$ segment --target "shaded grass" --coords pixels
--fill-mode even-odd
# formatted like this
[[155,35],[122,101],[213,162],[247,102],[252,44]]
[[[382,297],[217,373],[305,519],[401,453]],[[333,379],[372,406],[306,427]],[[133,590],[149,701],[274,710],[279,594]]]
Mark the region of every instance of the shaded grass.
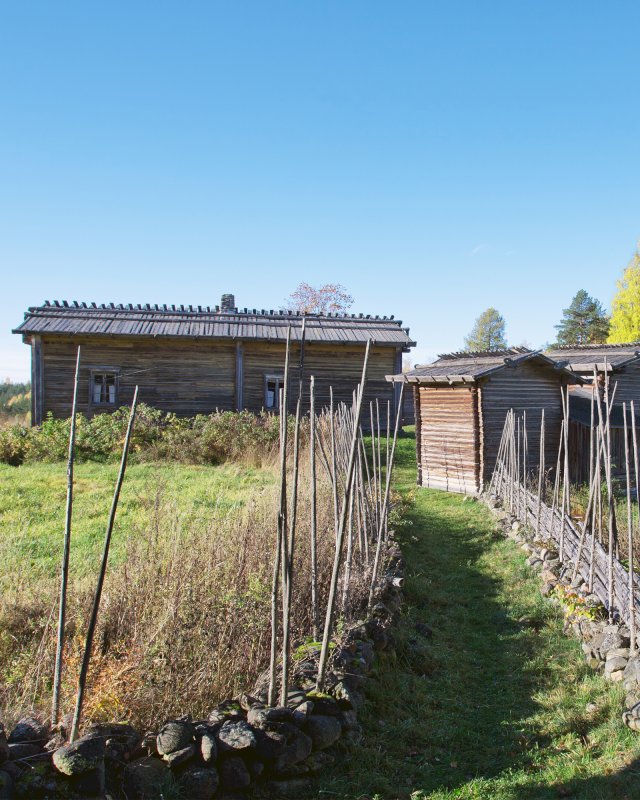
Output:
[[[465,502],[459,496],[415,488],[415,453],[413,436],[406,436],[400,443],[396,484],[409,503],[399,534],[407,562],[406,605],[400,625],[396,654],[381,658],[367,688],[368,702],[362,716],[366,737],[318,788],[321,797],[352,798],[556,798],[640,798],[640,739],[621,724],[622,691],[585,667],[579,643],[564,636],[558,610],[539,595],[539,579],[526,568],[524,554],[511,542],[498,535],[489,512],[479,503]],[[433,628],[432,639],[416,633],[415,622],[425,622]]]

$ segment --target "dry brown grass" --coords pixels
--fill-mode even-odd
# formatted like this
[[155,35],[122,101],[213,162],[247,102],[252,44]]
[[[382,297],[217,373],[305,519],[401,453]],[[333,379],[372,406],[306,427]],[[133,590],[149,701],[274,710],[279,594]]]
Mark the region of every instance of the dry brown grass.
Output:
[[[144,512],[127,531],[125,558],[108,572],[90,673],[85,720],[118,719],[152,727],[170,716],[189,712],[197,716],[205,714],[218,702],[247,689],[268,664],[270,629],[270,591],[279,488],[269,484],[242,507],[213,502],[202,514],[186,516],[161,485],[145,499]],[[0,690],[0,714],[8,723],[30,708],[48,714],[55,647],[56,583],[52,582],[22,590],[18,601],[0,606],[0,671],[5,675]],[[292,616],[292,639],[296,647],[311,632],[308,475],[302,469]],[[88,580],[73,585],[69,602],[66,657],[61,706],[65,713],[72,709],[92,588]],[[333,560],[333,509],[328,481],[319,469],[318,513],[320,594],[323,601]],[[366,596],[364,582],[357,577],[350,593],[349,615],[357,615]]]

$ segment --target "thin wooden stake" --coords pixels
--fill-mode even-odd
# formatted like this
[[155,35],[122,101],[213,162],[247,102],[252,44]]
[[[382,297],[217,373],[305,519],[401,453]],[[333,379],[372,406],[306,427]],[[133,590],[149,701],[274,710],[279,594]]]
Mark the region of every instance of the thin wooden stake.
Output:
[[61,571],[58,626],[52,701],[51,723],[53,727],[58,723],[61,682],[63,665],[63,655],[65,632],[68,577],[70,553],[72,512],[73,502],[75,444],[76,432],[77,400],[81,354],[81,347],[78,346],[73,392],[67,467],[67,487],[63,552]]
[[278,604],[280,573],[285,569],[286,560],[285,556],[287,529],[286,523],[287,511],[287,491],[286,484],[288,419],[287,421],[289,367],[290,353],[291,327],[289,325],[287,331],[283,385],[279,393],[280,445],[280,501],[277,524],[276,554],[274,560],[271,601],[271,636],[270,659],[270,680],[268,694],[268,704],[274,707],[276,700],[277,656],[278,616]]
[[319,626],[317,584],[317,479],[316,470],[315,427],[316,423],[315,412],[315,378],[311,375],[310,382],[310,470],[311,492],[311,511],[310,532],[311,578],[312,624],[314,641],[318,641],[319,631]]
[[136,386],[130,412],[129,420],[124,443],[121,462],[107,524],[101,565],[85,642],[85,646],[78,684],[75,710],[71,729],[70,740],[72,743],[76,738],[80,721],[88,671],[103,586],[107,568],[110,545],[120,493],[126,470],[127,460],[133,425],[135,418],[138,394],[138,386]]
[[358,438],[358,429],[366,381],[369,356],[372,340],[367,341],[362,374],[355,413],[346,479],[345,496],[342,507],[335,552],[334,562],[331,576],[321,651],[318,668],[317,683],[318,690],[323,690],[329,650],[329,644],[332,632],[334,608],[341,560],[341,555],[348,509],[347,501],[351,486],[355,462],[355,454]]

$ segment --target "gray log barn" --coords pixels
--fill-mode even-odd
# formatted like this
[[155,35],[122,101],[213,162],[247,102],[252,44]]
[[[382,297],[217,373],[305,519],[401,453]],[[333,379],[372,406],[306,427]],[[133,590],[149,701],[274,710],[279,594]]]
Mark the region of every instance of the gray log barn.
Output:
[[[134,387],[138,383],[140,401],[167,412],[185,416],[222,410],[277,411],[282,384],[287,330],[291,327],[291,386],[297,385],[302,321],[306,319],[305,376],[315,375],[317,409],[329,405],[329,386],[333,387],[336,402],[351,402],[352,393],[360,379],[366,343],[373,338],[365,399],[391,400],[394,411],[398,396],[384,376],[401,369],[402,354],[415,345],[400,320],[367,315],[304,315],[288,311],[237,310],[233,295],[223,295],[221,305],[214,308],[195,306],[122,305],[57,302],[29,308],[22,323],[15,330],[32,349],[32,422],[39,425],[49,412],[58,419],[70,416],[77,346],[82,346],[79,392],[79,410],[89,416],[131,403]],[[307,403],[309,382],[304,380]]]
[[[633,401],[637,422],[640,412],[640,342],[624,344],[600,344],[577,346],[564,346],[547,351],[548,356],[583,380],[584,386],[571,388],[569,414],[570,419],[569,438],[570,468],[573,480],[579,483],[589,480],[589,455],[591,432],[591,410],[593,389],[597,387],[595,398],[603,399],[605,380],[608,380],[610,396],[614,401],[610,418],[613,474],[622,474],[624,470],[624,434],[623,403],[627,404],[628,420],[630,424],[630,402]],[[598,423],[597,406],[594,415],[596,427]]]
[[545,460],[547,466],[555,465],[562,418],[561,387],[571,383],[580,383],[581,379],[541,353],[521,348],[512,348],[502,351],[442,355],[434,363],[388,377],[394,383],[405,381],[413,390],[415,407],[418,485],[469,494],[477,494],[491,478],[507,413],[511,409],[527,415],[528,449],[531,464],[537,466],[540,455],[540,425],[543,408],[545,413]]

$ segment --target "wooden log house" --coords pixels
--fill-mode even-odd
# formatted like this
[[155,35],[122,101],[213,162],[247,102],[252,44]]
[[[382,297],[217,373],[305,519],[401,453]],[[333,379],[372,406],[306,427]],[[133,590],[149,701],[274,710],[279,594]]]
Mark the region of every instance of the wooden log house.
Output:
[[[547,355],[559,364],[581,378],[585,385],[572,387],[570,394],[569,415],[570,419],[569,436],[570,469],[572,480],[578,484],[589,480],[589,457],[591,433],[591,407],[592,393],[596,391],[595,397],[603,401],[606,381],[613,401],[610,419],[612,460],[613,473],[618,476],[623,475],[625,469],[624,454],[625,450],[624,435],[623,403],[626,403],[630,415],[630,402],[633,401],[636,413],[636,424],[640,426],[640,342],[624,344],[598,344],[560,347],[547,351]],[[597,410],[594,415],[596,426],[598,421]]]
[[538,464],[540,453],[540,427],[542,408],[545,412],[545,458],[547,466],[555,465],[562,418],[561,387],[569,383],[581,383],[580,379],[541,353],[521,348],[513,348],[501,351],[442,355],[432,364],[417,367],[409,372],[388,376],[388,380],[397,383],[404,380],[413,390],[415,408],[418,485],[469,494],[477,494],[490,479],[495,464],[507,412],[511,409],[527,415],[528,453],[532,467]]
[[414,346],[406,327],[392,317],[338,314],[321,315],[236,308],[233,295],[223,295],[220,307],[102,304],[57,302],[29,308],[22,323],[15,330],[32,349],[32,422],[39,425],[49,412],[58,419],[70,416],[77,345],[82,347],[79,393],[79,410],[87,415],[110,411],[131,402],[134,386],[139,385],[139,400],[162,410],[184,416],[223,410],[277,411],[282,382],[287,331],[291,327],[291,385],[297,381],[302,323],[305,319],[305,375],[315,375],[316,407],[328,406],[330,385],[336,401],[351,402],[352,393],[360,379],[366,342],[373,339],[365,401],[378,398],[385,403],[390,400],[395,411],[399,391],[393,391],[384,377],[391,371],[401,370],[402,354]]

